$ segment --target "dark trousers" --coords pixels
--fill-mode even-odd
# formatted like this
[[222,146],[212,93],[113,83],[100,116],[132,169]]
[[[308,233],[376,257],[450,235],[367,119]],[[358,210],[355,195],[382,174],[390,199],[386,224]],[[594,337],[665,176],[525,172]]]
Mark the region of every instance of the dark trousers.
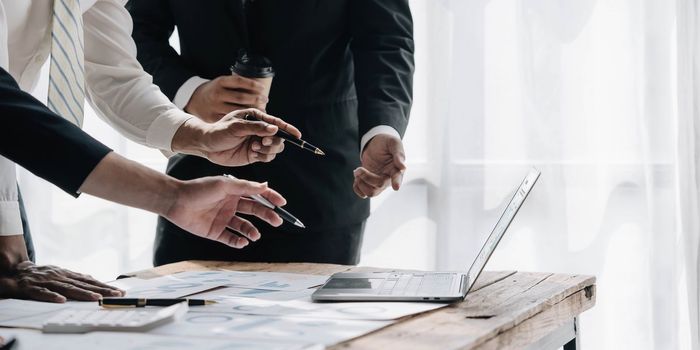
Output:
[[354,265],[359,262],[365,221],[347,226],[320,231],[311,231],[296,229],[290,224],[285,222],[281,228],[275,229],[270,228],[267,224],[255,222],[263,237],[256,242],[251,242],[244,249],[236,249],[228,247],[220,243],[195,236],[181,229],[164,218],[159,217],[154,250],[154,266],[185,260],[211,260],[234,261],[267,262],[304,262],[327,263]]
[[18,186],[19,203],[21,219],[23,230],[23,235],[29,259],[33,262],[35,262],[35,253],[32,239],[28,221],[21,193]]

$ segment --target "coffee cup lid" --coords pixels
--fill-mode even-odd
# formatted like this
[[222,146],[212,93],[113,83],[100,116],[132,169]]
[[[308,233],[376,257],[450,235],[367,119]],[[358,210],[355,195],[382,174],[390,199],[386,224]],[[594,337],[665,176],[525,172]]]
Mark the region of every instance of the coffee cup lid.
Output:
[[246,53],[239,55],[239,56],[234,65],[230,67],[231,72],[244,77],[253,78],[262,78],[273,77],[275,74],[271,61],[265,57],[261,55]]

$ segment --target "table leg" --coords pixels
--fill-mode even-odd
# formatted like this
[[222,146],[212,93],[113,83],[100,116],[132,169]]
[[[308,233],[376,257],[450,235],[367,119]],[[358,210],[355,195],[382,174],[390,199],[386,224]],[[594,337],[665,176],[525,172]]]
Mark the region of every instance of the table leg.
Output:
[[581,349],[580,342],[580,334],[578,317],[574,317],[574,331],[575,337],[563,346],[563,350],[579,350]]

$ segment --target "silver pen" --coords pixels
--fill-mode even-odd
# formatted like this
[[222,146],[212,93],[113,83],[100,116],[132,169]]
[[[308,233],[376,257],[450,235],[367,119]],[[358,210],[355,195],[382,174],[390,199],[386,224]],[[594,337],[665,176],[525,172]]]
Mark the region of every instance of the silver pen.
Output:
[[[302,228],[306,228],[304,224],[300,220],[284,209],[273,204],[265,198],[258,194],[247,196],[247,197],[273,210],[276,213],[284,220],[293,224],[298,227]],[[233,176],[228,174],[224,174],[223,176],[231,179],[238,179]]]

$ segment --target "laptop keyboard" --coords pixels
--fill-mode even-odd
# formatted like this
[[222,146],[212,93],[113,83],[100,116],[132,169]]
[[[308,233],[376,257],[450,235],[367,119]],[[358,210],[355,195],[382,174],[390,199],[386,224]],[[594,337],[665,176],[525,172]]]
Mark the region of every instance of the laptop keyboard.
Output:
[[427,273],[423,274],[415,273],[413,274],[395,274],[386,279],[383,283],[379,292],[380,295],[416,296],[417,295],[432,295],[449,294],[451,286],[456,275],[452,273]]

